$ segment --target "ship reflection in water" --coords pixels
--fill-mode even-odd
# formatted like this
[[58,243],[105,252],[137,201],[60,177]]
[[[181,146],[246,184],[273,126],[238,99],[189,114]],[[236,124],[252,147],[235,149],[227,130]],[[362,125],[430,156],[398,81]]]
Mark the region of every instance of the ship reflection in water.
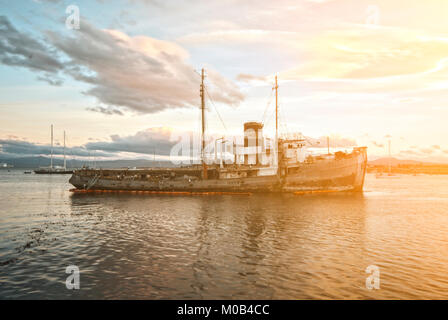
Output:
[[[364,194],[288,195],[255,194],[251,196],[183,196],[123,194],[72,194],[67,191],[70,187],[64,176],[24,176],[18,172],[5,173],[0,181],[0,298],[98,298],[201,299],[329,299],[448,298],[448,187],[443,176],[402,176],[398,179],[378,179],[367,174]],[[80,290],[68,291],[65,286],[65,267],[76,264],[80,270]],[[366,290],[366,267],[376,264],[380,269],[381,289]]]

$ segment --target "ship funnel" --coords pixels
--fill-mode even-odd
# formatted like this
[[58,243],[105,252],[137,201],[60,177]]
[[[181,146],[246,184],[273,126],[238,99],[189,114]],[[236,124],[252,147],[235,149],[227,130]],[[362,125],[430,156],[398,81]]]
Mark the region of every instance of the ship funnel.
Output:
[[256,165],[260,164],[260,159],[259,155],[261,154],[263,137],[263,124],[258,122],[248,122],[244,124],[244,145],[245,149],[244,164],[247,165]]

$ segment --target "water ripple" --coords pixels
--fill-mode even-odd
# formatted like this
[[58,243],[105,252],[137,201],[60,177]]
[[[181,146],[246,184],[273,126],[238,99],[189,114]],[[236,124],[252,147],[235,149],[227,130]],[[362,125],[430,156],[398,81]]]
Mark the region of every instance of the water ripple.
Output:
[[[366,191],[363,195],[326,195],[322,196],[256,195],[249,197],[216,196],[204,197],[181,197],[100,194],[96,195],[73,195],[68,192],[67,177],[57,177],[25,175],[15,171],[0,174],[0,298],[65,298],[208,299],[446,299],[448,290],[448,209],[448,186],[441,177],[402,177],[390,180],[367,176]],[[71,292],[65,288],[65,267],[76,264],[81,270],[81,290]],[[366,267],[373,264],[381,269],[381,290],[366,290]]]

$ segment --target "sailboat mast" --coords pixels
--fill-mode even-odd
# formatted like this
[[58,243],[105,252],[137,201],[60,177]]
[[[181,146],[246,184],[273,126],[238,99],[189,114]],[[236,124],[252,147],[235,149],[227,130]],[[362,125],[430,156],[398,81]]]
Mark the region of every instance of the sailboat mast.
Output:
[[277,165],[278,168],[279,164],[279,152],[278,133],[278,87],[277,74],[275,77],[275,88],[274,86],[275,92],[275,111],[276,123],[275,142],[276,153],[275,154],[275,161]]
[[203,179],[207,179],[207,167],[205,161],[205,92],[204,81],[205,73],[204,75],[204,70],[202,67],[201,76],[201,85],[200,89],[201,103],[201,107],[202,127],[202,136],[201,153],[201,157],[203,169]]
[[278,87],[277,76],[275,76],[275,88],[274,86],[275,91],[276,107],[276,143],[278,143]]
[[391,172],[391,140],[389,139],[388,143],[389,157],[388,165],[389,175]]
[[66,170],[66,143],[65,141],[66,137],[65,130],[64,131],[64,170]]
[[51,150],[50,163],[50,167],[52,170],[53,166],[53,125],[51,125]]

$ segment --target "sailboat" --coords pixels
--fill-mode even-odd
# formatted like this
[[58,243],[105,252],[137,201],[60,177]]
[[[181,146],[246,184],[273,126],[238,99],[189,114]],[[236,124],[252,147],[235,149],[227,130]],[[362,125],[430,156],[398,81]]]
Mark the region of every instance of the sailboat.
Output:
[[396,175],[392,173],[392,167],[391,163],[392,159],[391,152],[391,141],[389,138],[388,145],[389,154],[388,163],[388,174],[386,174],[390,177],[394,177]]
[[50,166],[48,167],[42,167],[33,171],[36,174],[72,174],[74,170],[71,170],[67,169],[66,162],[66,155],[65,130],[64,133],[64,149],[63,147],[64,153],[64,164],[61,168],[61,166],[54,166],[53,163],[53,125],[51,125],[51,145],[50,162]]
[[377,179],[382,178],[398,178],[398,176],[392,172],[392,164],[391,145],[391,141],[389,138],[388,143],[388,161],[387,168],[388,166],[387,172],[387,174],[385,169],[384,168],[382,172],[377,172],[375,176]]

